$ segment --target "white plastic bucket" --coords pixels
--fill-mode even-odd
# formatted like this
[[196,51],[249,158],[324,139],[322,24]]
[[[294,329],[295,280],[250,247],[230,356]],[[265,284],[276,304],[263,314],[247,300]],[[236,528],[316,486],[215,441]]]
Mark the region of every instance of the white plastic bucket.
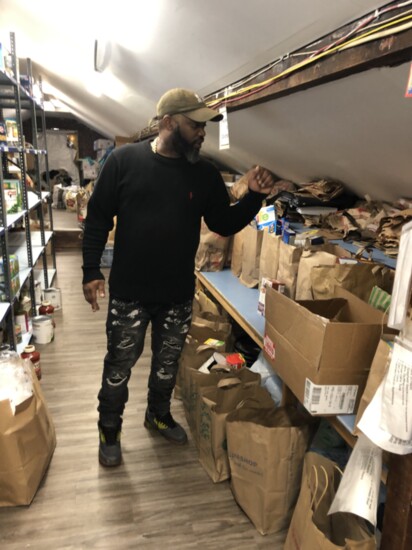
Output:
[[54,332],[53,321],[51,317],[47,315],[41,315],[39,316],[33,317],[32,321],[33,333],[33,339],[36,344],[48,344],[53,340],[54,336]]

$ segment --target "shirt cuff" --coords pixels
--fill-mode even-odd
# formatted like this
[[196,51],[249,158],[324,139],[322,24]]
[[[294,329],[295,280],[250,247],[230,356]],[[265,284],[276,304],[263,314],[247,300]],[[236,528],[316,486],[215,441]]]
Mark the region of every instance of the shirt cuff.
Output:
[[105,280],[105,278],[100,269],[96,268],[86,268],[82,267],[83,271],[83,277],[82,284],[86,284],[94,280]]

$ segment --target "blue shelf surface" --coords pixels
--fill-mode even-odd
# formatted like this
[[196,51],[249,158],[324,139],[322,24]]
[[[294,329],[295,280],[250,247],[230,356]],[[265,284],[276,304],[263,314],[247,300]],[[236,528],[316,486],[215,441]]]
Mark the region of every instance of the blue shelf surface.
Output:
[[356,415],[350,414],[346,415],[339,415],[337,416],[337,420],[347,429],[349,433],[353,433],[354,427],[355,427],[355,423]]
[[252,329],[260,335],[263,341],[265,325],[265,319],[257,312],[259,294],[259,290],[255,288],[249,288],[242,284],[236,276],[228,269],[217,272],[201,272],[202,276],[214,286],[215,288]]

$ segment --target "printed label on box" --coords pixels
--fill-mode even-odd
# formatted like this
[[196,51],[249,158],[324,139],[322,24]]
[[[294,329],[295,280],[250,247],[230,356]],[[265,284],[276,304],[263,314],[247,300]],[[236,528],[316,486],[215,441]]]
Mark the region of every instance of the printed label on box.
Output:
[[273,342],[266,334],[264,337],[264,349],[270,358],[273,360],[275,359],[275,347]]
[[394,436],[402,440],[412,440],[412,351],[404,346],[402,342],[395,342],[383,391],[383,402],[380,427]]
[[316,385],[306,378],[305,385],[304,405],[311,414],[350,414],[354,412],[356,397],[358,389],[358,385]]

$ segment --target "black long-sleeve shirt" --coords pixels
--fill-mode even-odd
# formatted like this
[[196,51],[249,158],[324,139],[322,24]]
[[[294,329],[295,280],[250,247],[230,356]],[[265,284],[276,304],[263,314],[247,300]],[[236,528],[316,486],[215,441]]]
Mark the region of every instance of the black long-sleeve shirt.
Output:
[[194,273],[194,261],[199,242],[201,216],[211,230],[224,236],[236,233],[246,225],[260,209],[264,195],[251,191],[235,205],[231,206],[220,172],[209,162],[201,159],[193,165],[184,158],[168,158],[152,152],[149,141],[122,146],[111,153],[104,164],[89,202],[83,240],[83,283],[104,278],[100,270],[100,261],[109,232],[113,227],[113,217],[117,216],[113,261],[109,279],[110,294],[128,300],[138,300],[148,303],[169,303],[185,301],[193,296],[195,280]]

